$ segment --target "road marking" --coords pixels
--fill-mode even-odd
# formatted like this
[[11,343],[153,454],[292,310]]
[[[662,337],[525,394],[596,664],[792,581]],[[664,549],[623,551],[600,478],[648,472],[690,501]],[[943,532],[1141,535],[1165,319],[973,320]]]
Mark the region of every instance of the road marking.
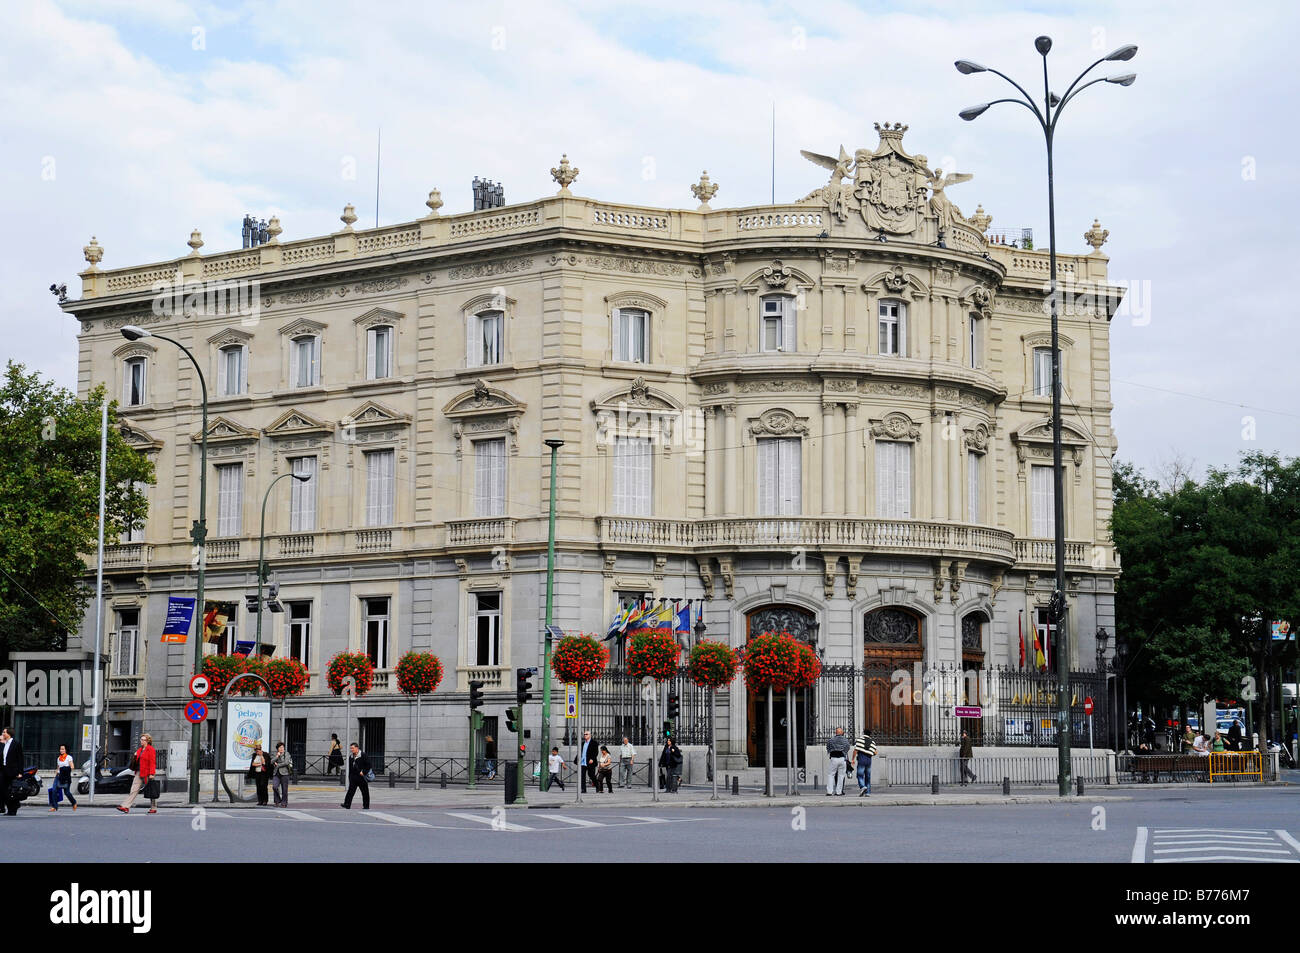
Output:
[[[656,817],[645,817],[627,816],[632,820],[640,821],[646,823],[668,823],[673,822],[668,819]],[[676,820],[687,820],[686,818]]]
[[1208,851],[1224,851],[1249,854],[1254,853],[1290,855],[1291,851],[1269,847],[1241,847],[1222,845],[1199,847],[1157,848],[1153,850],[1153,855],[1169,854],[1202,853]]
[[1275,830],[1273,833],[1281,840],[1287,844],[1300,855],[1300,842],[1295,839],[1286,830]]
[[428,827],[426,823],[396,815],[373,811],[369,811],[368,816],[390,823],[405,826]]
[[1256,829],[1234,829],[1202,828],[1181,828],[1179,829],[1157,829],[1153,832],[1158,835],[1163,834],[1193,834],[1198,833],[1221,834],[1239,834],[1254,835],[1265,834],[1269,832]]
[[[1234,829],[1189,828],[1185,829],[1157,829],[1151,841],[1151,863],[1204,862],[1245,862],[1300,863],[1296,856],[1300,851],[1300,843],[1285,831]],[[1145,861],[1146,831],[1140,827],[1133,851],[1133,862],[1138,863]]]
[[1248,862],[1294,863],[1298,861],[1288,859],[1269,857],[1243,857],[1236,855],[1213,855],[1207,856],[1168,858],[1155,859],[1152,863],[1177,863],[1181,862],[1202,863],[1217,861],[1237,863]]
[[1145,863],[1145,857],[1148,832],[1148,828],[1144,827],[1137,827],[1135,840],[1131,855],[1131,863],[1138,864]]
[[600,822],[560,815],[549,814],[545,817],[580,827],[603,827],[609,825]]
[[280,809],[277,813],[282,816],[290,818],[294,820],[314,822],[324,822],[324,819],[312,815],[305,812],[285,809]]
[[446,812],[448,816],[483,824],[498,830],[513,831],[533,831],[533,828],[515,824],[486,816],[466,813]]

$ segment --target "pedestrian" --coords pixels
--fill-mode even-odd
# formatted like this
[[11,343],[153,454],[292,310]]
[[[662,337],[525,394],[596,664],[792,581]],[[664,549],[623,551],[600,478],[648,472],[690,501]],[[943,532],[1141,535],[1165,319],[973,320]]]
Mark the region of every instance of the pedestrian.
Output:
[[127,797],[116,809],[123,813],[129,813],[130,807],[142,793],[150,800],[149,814],[157,813],[158,782],[155,777],[156,771],[156,752],[152,744],[151,734],[145,733],[140,736],[140,746],[132,756],[130,767],[135,774]]
[[331,734],[331,740],[329,749],[327,755],[327,775],[333,775],[342,771],[343,761],[342,747],[337,734]]
[[966,787],[968,776],[970,781],[976,781],[976,776],[969,766],[973,756],[972,743],[967,732],[963,729],[960,742],[959,754],[961,777],[961,785]]
[[1239,719],[1234,717],[1227,736],[1229,749],[1233,751],[1237,751],[1241,750],[1244,737],[1244,729]]
[[868,728],[864,730],[855,740],[853,748],[856,764],[856,777],[860,791],[859,796],[870,796],[871,770],[872,760],[878,751]]
[[292,761],[286,750],[285,744],[281,742],[276,745],[276,754],[272,762],[272,782],[275,806],[288,808],[288,801],[289,785],[292,772]]
[[268,806],[268,789],[271,773],[271,760],[263,750],[260,741],[255,741],[253,754],[251,755],[246,777],[254,782],[256,788],[257,806]]
[[484,751],[485,761],[483,774],[487,780],[495,780],[496,776],[497,747],[492,735],[487,735],[484,740]]
[[632,778],[636,751],[635,747],[631,744],[628,736],[624,734],[620,748],[620,758],[619,762],[620,776],[619,787],[630,788],[632,784]]
[[14,736],[11,728],[5,727],[0,732],[0,786],[0,795],[5,809],[4,814],[15,817],[21,801],[13,794],[13,783],[23,772],[23,755],[21,745]]
[[613,769],[612,758],[607,746],[601,745],[597,760],[596,793],[600,793],[604,784],[607,793],[613,793]]
[[372,768],[367,756],[362,752],[358,744],[354,742],[349,745],[350,752],[348,760],[348,787],[345,800],[340,806],[349,810],[357,788],[361,790],[364,811],[370,809],[370,800],[368,784],[372,777]]
[[666,793],[677,793],[680,782],[684,757],[674,738],[668,737],[658,765],[663,769],[664,786]]
[[1213,737],[1210,747],[1211,752],[1218,753],[1224,752],[1227,749],[1222,735],[1216,730]]
[[596,763],[600,747],[592,739],[590,730],[584,730],[582,741],[575,759],[580,775],[580,791],[586,794],[588,781],[594,786],[596,779]]
[[[65,796],[73,808],[73,812],[78,808],[72,789],[72,772],[74,765],[74,759],[68,752],[66,745],[60,745],[55,777],[48,794],[51,813],[58,810],[57,803]],[[62,790],[62,797],[58,794]]]
[[565,789],[561,776],[561,773],[565,766],[565,762],[560,755],[558,747],[553,747],[548,758],[548,763],[549,777],[548,788],[553,785],[558,785],[561,791]]
[[843,788],[847,770],[847,756],[851,746],[842,727],[837,727],[833,736],[826,744],[829,760],[827,775],[826,796],[843,796]]
[[1185,725],[1185,730],[1182,739],[1183,754],[1189,752],[1192,748],[1195,742],[1195,734],[1190,725]]

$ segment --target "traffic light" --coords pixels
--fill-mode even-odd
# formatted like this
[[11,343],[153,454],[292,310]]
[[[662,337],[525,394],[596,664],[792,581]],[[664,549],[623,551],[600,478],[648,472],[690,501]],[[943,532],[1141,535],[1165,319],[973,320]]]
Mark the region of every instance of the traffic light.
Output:
[[256,614],[259,609],[259,598],[257,594],[253,593],[254,594],[246,594],[246,601],[247,611],[251,614]]
[[674,721],[678,719],[680,710],[679,697],[674,691],[669,693],[667,707],[667,716],[669,720]]
[[284,610],[283,606],[278,600],[279,582],[271,582],[269,585],[265,603],[268,610],[273,613],[282,613]]
[[518,733],[518,721],[517,710],[514,706],[506,709],[506,721],[507,729],[513,733]]
[[531,677],[536,674],[536,668],[517,668],[517,684],[516,689],[517,703],[521,708],[530,700],[531,682]]
[[670,720],[665,720],[663,723],[663,732],[665,739],[672,738],[674,723]]
[[484,698],[484,682],[479,680],[474,680],[469,682],[469,689],[470,693],[469,706],[471,711],[476,711],[482,706]]

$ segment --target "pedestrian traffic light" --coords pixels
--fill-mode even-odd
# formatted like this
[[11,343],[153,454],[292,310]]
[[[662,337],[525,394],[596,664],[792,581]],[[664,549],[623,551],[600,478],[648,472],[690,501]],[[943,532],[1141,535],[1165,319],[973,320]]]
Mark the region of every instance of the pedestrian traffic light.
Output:
[[469,684],[470,697],[469,704],[471,711],[476,711],[482,706],[484,698],[484,682],[479,680],[471,680]]
[[667,712],[668,719],[675,721],[679,716],[680,709],[679,696],[674,692],[670,692],[668,697]]
[[531,682],[531,678],[536,672],[536,668],[517,668],[517,681],[516,692],[518,705],[522,707],[531,699],[530,692],[532,687]]
[[513,733],[518,733],[518,719],[517,710],[514,706],[506,709],[506,721],[507,729]]
[[673,733],[674,725],[673,721],[669,720],[665,720],[663,723],[663,733],[665,738],[671,738]]

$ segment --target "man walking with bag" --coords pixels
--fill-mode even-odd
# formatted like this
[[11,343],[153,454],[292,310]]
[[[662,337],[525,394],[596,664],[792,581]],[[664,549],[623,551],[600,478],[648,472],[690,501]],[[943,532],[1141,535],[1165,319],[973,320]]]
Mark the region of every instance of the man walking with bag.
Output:
[[372,768],[367,756],[361,750],[356,742],[350,744],[350,752],[348,760],[348,787],[345,800],[340,806],[349,810],[355,793],[359,787],[362,797],[364,810],[369,810],[370,804],[368,785],[372,775]]

